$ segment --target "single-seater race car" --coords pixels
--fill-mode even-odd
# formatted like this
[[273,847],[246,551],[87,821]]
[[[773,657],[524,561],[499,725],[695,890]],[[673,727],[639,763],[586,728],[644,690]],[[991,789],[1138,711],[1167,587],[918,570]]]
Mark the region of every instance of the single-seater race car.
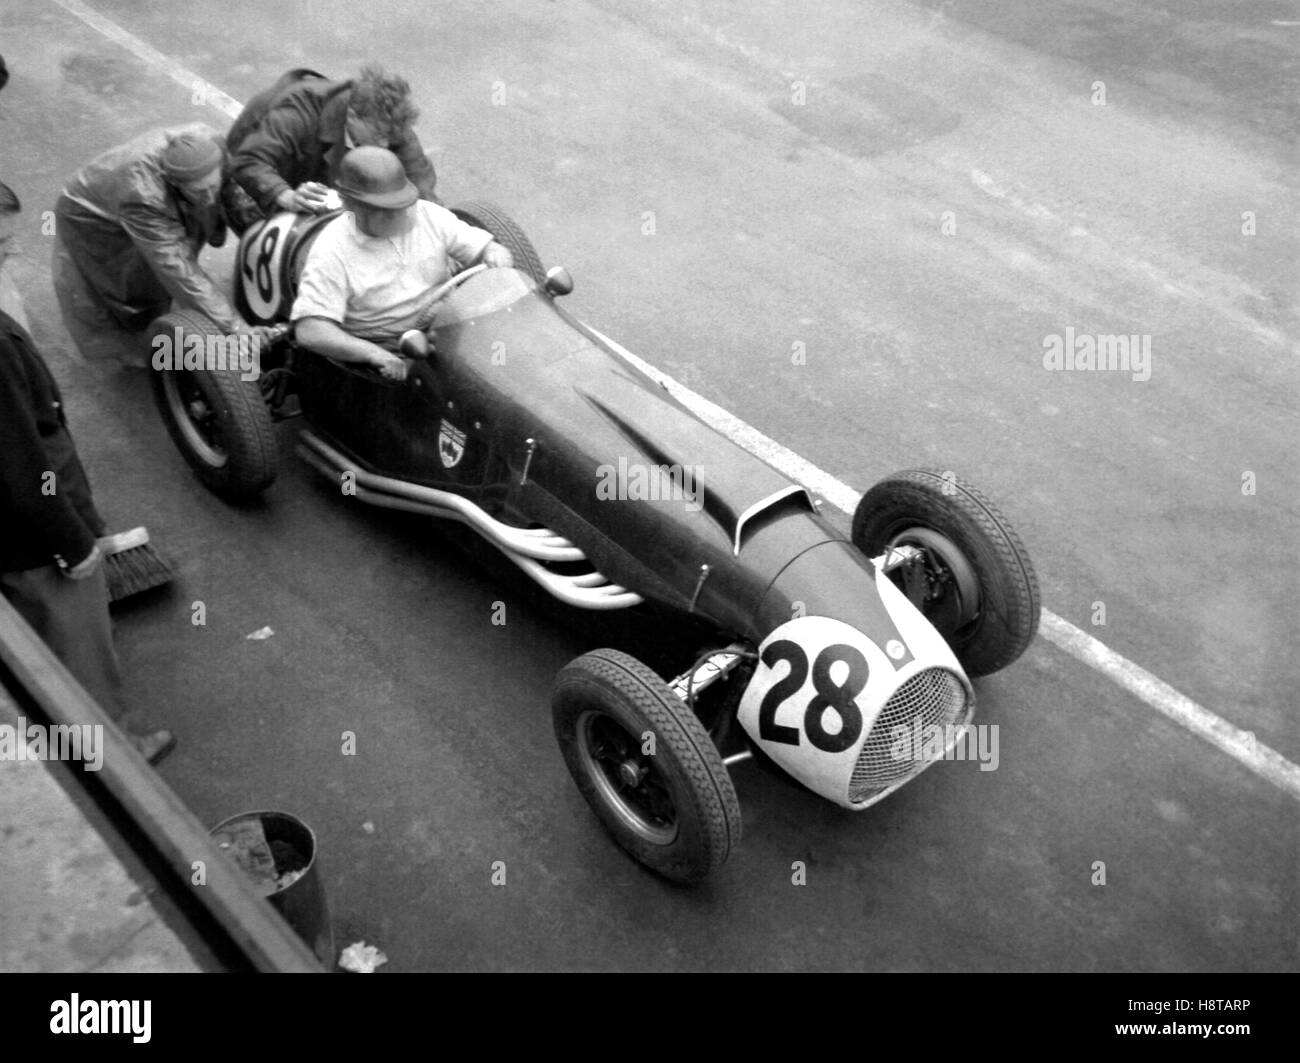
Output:
[[[557,300],[573,288],[565,269],[545,270],[531,242],[509,217],[488,204],[466,204],[455,212],[512,249],[516,268],[469,268],[451,276],[429,331],[403,336],[402,351],[414,360],[403,383],[298,348],[287,328],[261,359],[261,376],[179,365],[154,373],[157,402],[176,446],[209,488],[232,501],[248,500],[270,487],[277,467],[273,420],[302,413],[296,453],[359,501],[462,522],[559,601],[582,610],[647,609],[709,634],[677,675],[665,678],[626,652],[598,648],[562,669],[551,695],[554,731],[572,778],[618,845],[671,881],[695,882],[718,870],[741,838],[741,814],[728,768],[752,755],[845,809],[864,810],[903,785],[962,740],[975,703],[970,678],[1005,668],[1023,653],[1037,630],[1040,607],[1036,574],[1016,532],[986,496],[950,471],[912,469],[884,478],[861,497],[847,537],[820,513],[809,492],[701,420],[616,344],[566,311]],[[248,230],[238,248],[236,298],[247,319],[267,326],[286,323],[307,250],[331,217],[283,213]],[[157,321],[155,332],[178,339],[215,333],[211,322],[175,310]]]

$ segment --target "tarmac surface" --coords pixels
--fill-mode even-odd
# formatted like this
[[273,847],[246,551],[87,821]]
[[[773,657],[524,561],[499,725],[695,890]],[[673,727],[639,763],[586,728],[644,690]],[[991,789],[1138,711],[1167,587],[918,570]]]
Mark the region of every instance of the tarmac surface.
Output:
[[[613,847],[571,783],[552,735],[548,694],[555,671],[584,650],[611,641],[671,675],[690,658],[670,632],[624,620],[603,630],[542,600],[503,569],[480,567],[424,519],[350,506],[291,454],[295,423],[281,424],[282,475],[260,506],[233,510],[199,486],[167,439],[144,371],[78,361],[56,314],[41,216],[81,161],[149,126],[226,120],[207,104],[208,83],[241,101],[296,64],[344,76],[374,57],[411,80],[444,201],[492,199],[519,220],[548,264],[564,263],[577,281],[569,308],[671,375],[859,490],[900,467],[956,468],[996,500],[1027,541],[1049,608],[1287,758],[1300,761],[1296,529],[1297,105],[1300,34],[1288,4],[933,2],[835,0],[817,7],[729,2],[412,3],[339,2],[86,4],[201,79],[188,90],[77,17],[73,2],[12,0],[0,16],[0,45],[13,79],[0,98],[3,179],[23,198],[26,256],[12,268],[38,340],[59,379],[100,507],[115,525],[145,524],[183,573],[173,591],[119,614],[117,639],[135,708],[181,739],[160,773],[206,824],[258,807],[293,811],[316,829],[338,947],[363,939],[385,950],[389,970],[1296,970],[1300,965],[1300,819],[1294,799],[1041,638],[1015,666],[977,683],[978,722],[999,726],[999,769],[943,763],[868,812],[852,815],[749,765],[735,769],[746,839],[718,877],[690,891],[656,880]],[[1148,337],[1150,373],[1046,370],[1045,341],[1064,333]],[[8,896],[31,864],[5,839],[0,888]],[[0,957],[30,966],[31,948],[0,923]],[[47,954],[52,966],[94,962],[63,942]],[[129,963],[169,965],[165,948]]]

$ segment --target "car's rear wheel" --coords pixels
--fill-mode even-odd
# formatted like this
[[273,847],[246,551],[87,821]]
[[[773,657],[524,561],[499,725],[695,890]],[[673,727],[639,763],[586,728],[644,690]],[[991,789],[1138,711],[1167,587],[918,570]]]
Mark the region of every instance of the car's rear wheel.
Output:
[[546,271],[537,252],[519,225],[501,209],[489,203],[475,201],[457,205],[451,209],[462,221],[491,233],[495,240],[511,251],[516,268],[528,274],[539,286],[545,283]]
[[[154,396],[169,434],[184,458],[208,489],[232,502],[249,501],[270,486],[276,476],[277,452],[273,424],[257,382],[242,380],[238,369],[186,369],[175,366],[152,371]],[[164,339],[178,361],[184,356],[188,336],[224,336],[220,329],[202,314],[174,309],[154,321],[155,352],[160,351],[159,340]]]
[[889,574],[946,639],[966,671],[972,675],[987,675],[1011,664],[1026,650],[1037,630],[1041,610],[1037,577],[1021,540],[1005,517],[981,492],[952,473],[913,468],[887,477],[867,491],[854,512],[851,539],[868,556],[877,556],[896,546],[915,546],[924,560],[898,567]]
[[579,789],[617,843],[646,867],[680,884],[700,881],[720,868],[741,837],[741,815],[734,787],[716,746],[698,719],[657,674],[635,658],[615,650],[600,649],[579,657],[560,672],[555,685],[552,704],[555,732],[568,767]]

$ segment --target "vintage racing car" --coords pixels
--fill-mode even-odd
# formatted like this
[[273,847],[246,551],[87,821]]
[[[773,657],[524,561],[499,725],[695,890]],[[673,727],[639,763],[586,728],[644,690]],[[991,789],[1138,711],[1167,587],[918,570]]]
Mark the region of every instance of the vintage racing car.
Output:
[[[918,775],[936,758],[898,740],[908,733],[941,734],[944,753],[960,739],[975,704],[971,679],[1015,662],[1036,634],[1040,609],[1036,576],[1018,535],[984,495],[949,471],[913,469],[887,477],[864,494],[847,536],[822,516],[809,492],[699,419],[614,343],[569,313],[556,300],[573,286],[564,269],[548,270],[514,221],[489,204],[466,204],[456,212],[513,250],[516,269],[464,269],[449,280],[431,329],[402,338],[412,369],[403,383],[299,349],[286,328],[263,358],[258,380],[229,371],[175,367],[153,374],[159,408],[181,453],[209,487],[232,501],[254,497],[271,485],[277,464],[273,421],[301,412],[297,454],[361,501],[464,523],[559,601],[586,610],[647,609],[710,633],[678,675],[666,679],[632,656],[606,648],[585,654],[560,671],[551,697],[555,732],[572,778],[615,840],[636,859],[673,881],[697,881],[718,869],[741,838],[741,815],[728,767],[753,754],[844,809],[865,809]],[[238,249],[236,298],[250,322],[284,324],[310,243],[332,217],[282,213],[246,231]],[[215,326],[195,314],[173,311],[156,322],[157,333],[211,335]]]

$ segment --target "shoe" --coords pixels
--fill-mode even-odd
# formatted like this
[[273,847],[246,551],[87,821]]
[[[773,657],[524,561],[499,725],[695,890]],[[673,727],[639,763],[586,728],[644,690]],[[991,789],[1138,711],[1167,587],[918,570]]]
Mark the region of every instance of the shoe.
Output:
[[176,737],[170,730],[162,729],[145,735],[130,735],[129,739],[135,750],[152,765],[158,764],[176,745]]

